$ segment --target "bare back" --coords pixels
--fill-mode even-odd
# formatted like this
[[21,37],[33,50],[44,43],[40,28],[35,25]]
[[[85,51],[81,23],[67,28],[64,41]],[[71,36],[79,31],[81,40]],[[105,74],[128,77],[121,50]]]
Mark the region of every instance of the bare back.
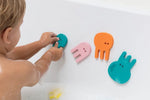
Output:
[[35,69],[31,66],[29,65],[31,64],[26,61],[18,60],[14,61],[9,59],[3,58],[0,57],[0,100],[21,100],[21,88],[24,86],[31,86],[35,84],[36,82],[37,84],[38,79],[38,75]]

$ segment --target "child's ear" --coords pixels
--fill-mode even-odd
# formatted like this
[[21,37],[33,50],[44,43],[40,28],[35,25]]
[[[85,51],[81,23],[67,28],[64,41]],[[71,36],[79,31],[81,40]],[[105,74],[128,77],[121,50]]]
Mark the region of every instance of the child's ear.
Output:
[[3,32],[2,39],[4,42],[4,43],[9,44],[12,42],[9,40],[9,36],[12,32],[12,28],[10,27],[8,28]]

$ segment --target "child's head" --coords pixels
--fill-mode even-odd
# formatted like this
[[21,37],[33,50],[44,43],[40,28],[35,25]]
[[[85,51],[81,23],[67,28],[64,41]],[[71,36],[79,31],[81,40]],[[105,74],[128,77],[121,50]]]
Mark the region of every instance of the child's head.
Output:
[[[0,0],[0,34],[1,38],[0,42],[4,42],[2,43],[5,44],[8,48],[6,49],[10,49],[14,48],[12,46],[15,46],[17,43],[20,37],[20,26],[22,23],[24,15],[26,5],[25,4],[25,0]],[[10,46],[11,45],[11,48]]]

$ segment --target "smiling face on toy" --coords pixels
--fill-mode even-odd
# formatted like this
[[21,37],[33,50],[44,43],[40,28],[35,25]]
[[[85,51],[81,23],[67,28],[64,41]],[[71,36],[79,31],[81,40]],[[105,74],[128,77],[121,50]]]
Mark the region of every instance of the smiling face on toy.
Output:
[[136,60],[135,59],[130,62],[131,58],[131,56],[130,55],[125,58],[126,52],[123,52],[118,61],[116,61],[110,64],[109,69],[108,67],[108,72],[111,78],[118,83],[123,84],[125,83],[130,79],[131,73],[130,71],[132,67],[133,67],[136,62]]
[[116,62],[112,64],[111,63],[111,67],[109,67],[109,74],[113,80],[117,82],[118,83],[122,84],[127,82],[130,78],[131,75],[129,67],[128,69],[127,66],[125,66],[117,62]]
[[105,51],[112,48],[113,44],[114,41],[112,36],[110,34],[106,33],[100,33],[96,35],[94,40],[95,42],[95,46],[101,50],[105,50]]
[[99,33],[95,36],[94,41],[96,49],[95,52],[95,58],[98,58],[99,54],[99,50],[100,52],[100,58],[103,59],[104,57],[104,51],[106,53],[105,60],[108,60],[109,58],[110,49],[112,48],[114,41],[112,35],[111,35],[108,33],[107,33],[101,32],[103,33]]

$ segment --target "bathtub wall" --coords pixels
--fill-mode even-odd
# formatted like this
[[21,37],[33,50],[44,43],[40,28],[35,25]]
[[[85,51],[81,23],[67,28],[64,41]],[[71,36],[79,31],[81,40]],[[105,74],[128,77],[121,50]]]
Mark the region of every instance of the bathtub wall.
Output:
[[[133,13],[101,7],[80,3],[67,1],[51,0],[27,0],[27,8],[26,13],[22,27],[22,36],[21,40],[18,45],[25,44],[39,39],[42,33],[47,31],[51,31],[57,33],[57,34],[62,33],[66,34],[68,38],[68,44],[64,51],[64,54],[60,61],[52,63],[49,69],[40,82],[41,86],[36,86],[39,88],[33,88],[27,89],[23,93],[24,100],[34,100],[30,98],[25,99],[25,97],[30,96],[31,93],[33,97],[38,98],[39,94],[43,94],[45,98],[52,86],[56,87],[51,83],[58,84],[64,84],[57,87],[62,87],[67,89],[72,92],[68,92],[66,93],[64,98],[60,98],[60,100],[71,100],[67,99],[67,95],[70,96],[72,94],[72,100],[82,100],[85,96],[85,100],[88,100],[88,98],[92,98],[92,96],[96,98],[105,97],[112,98],[108,100],[134,100],[132,99],[140,100],[144,98],[150,98],[148,93],[149,89],[150,80],[149,75],[150,65],[149,61],[150,57],[149,55],[150,47],[149,45],[150,41],[149,37],[150,29],[149,31],[150,21],[150,17],[147,15]],[[109,77],[108,72],[108,67],[113,61],[117,60],[123,51],[128,51],[126,52],[134,57],[132,58],[138,59],[136,64],[131,71],[131,78],[127,84],[121,85],[116,83]],[[97,61],[94,57],[95,53],[94,36],[99,32],[107,32],[112,34],[114,38],[114,45],[112,49],[110,54],[110,58],[108,62],[103,60],[97,59]],[[82,42],[88,42],[92,48],[92,52],[90,56],[82,62],[78,64],[76,63],[70,50]],[[34,62],[51,46],[48,46],[42,50],[36,55],[29,60]],[[82,95],[83,98],[74,98],[75,94]],[[91,97],[86,96],[91,94]]]

